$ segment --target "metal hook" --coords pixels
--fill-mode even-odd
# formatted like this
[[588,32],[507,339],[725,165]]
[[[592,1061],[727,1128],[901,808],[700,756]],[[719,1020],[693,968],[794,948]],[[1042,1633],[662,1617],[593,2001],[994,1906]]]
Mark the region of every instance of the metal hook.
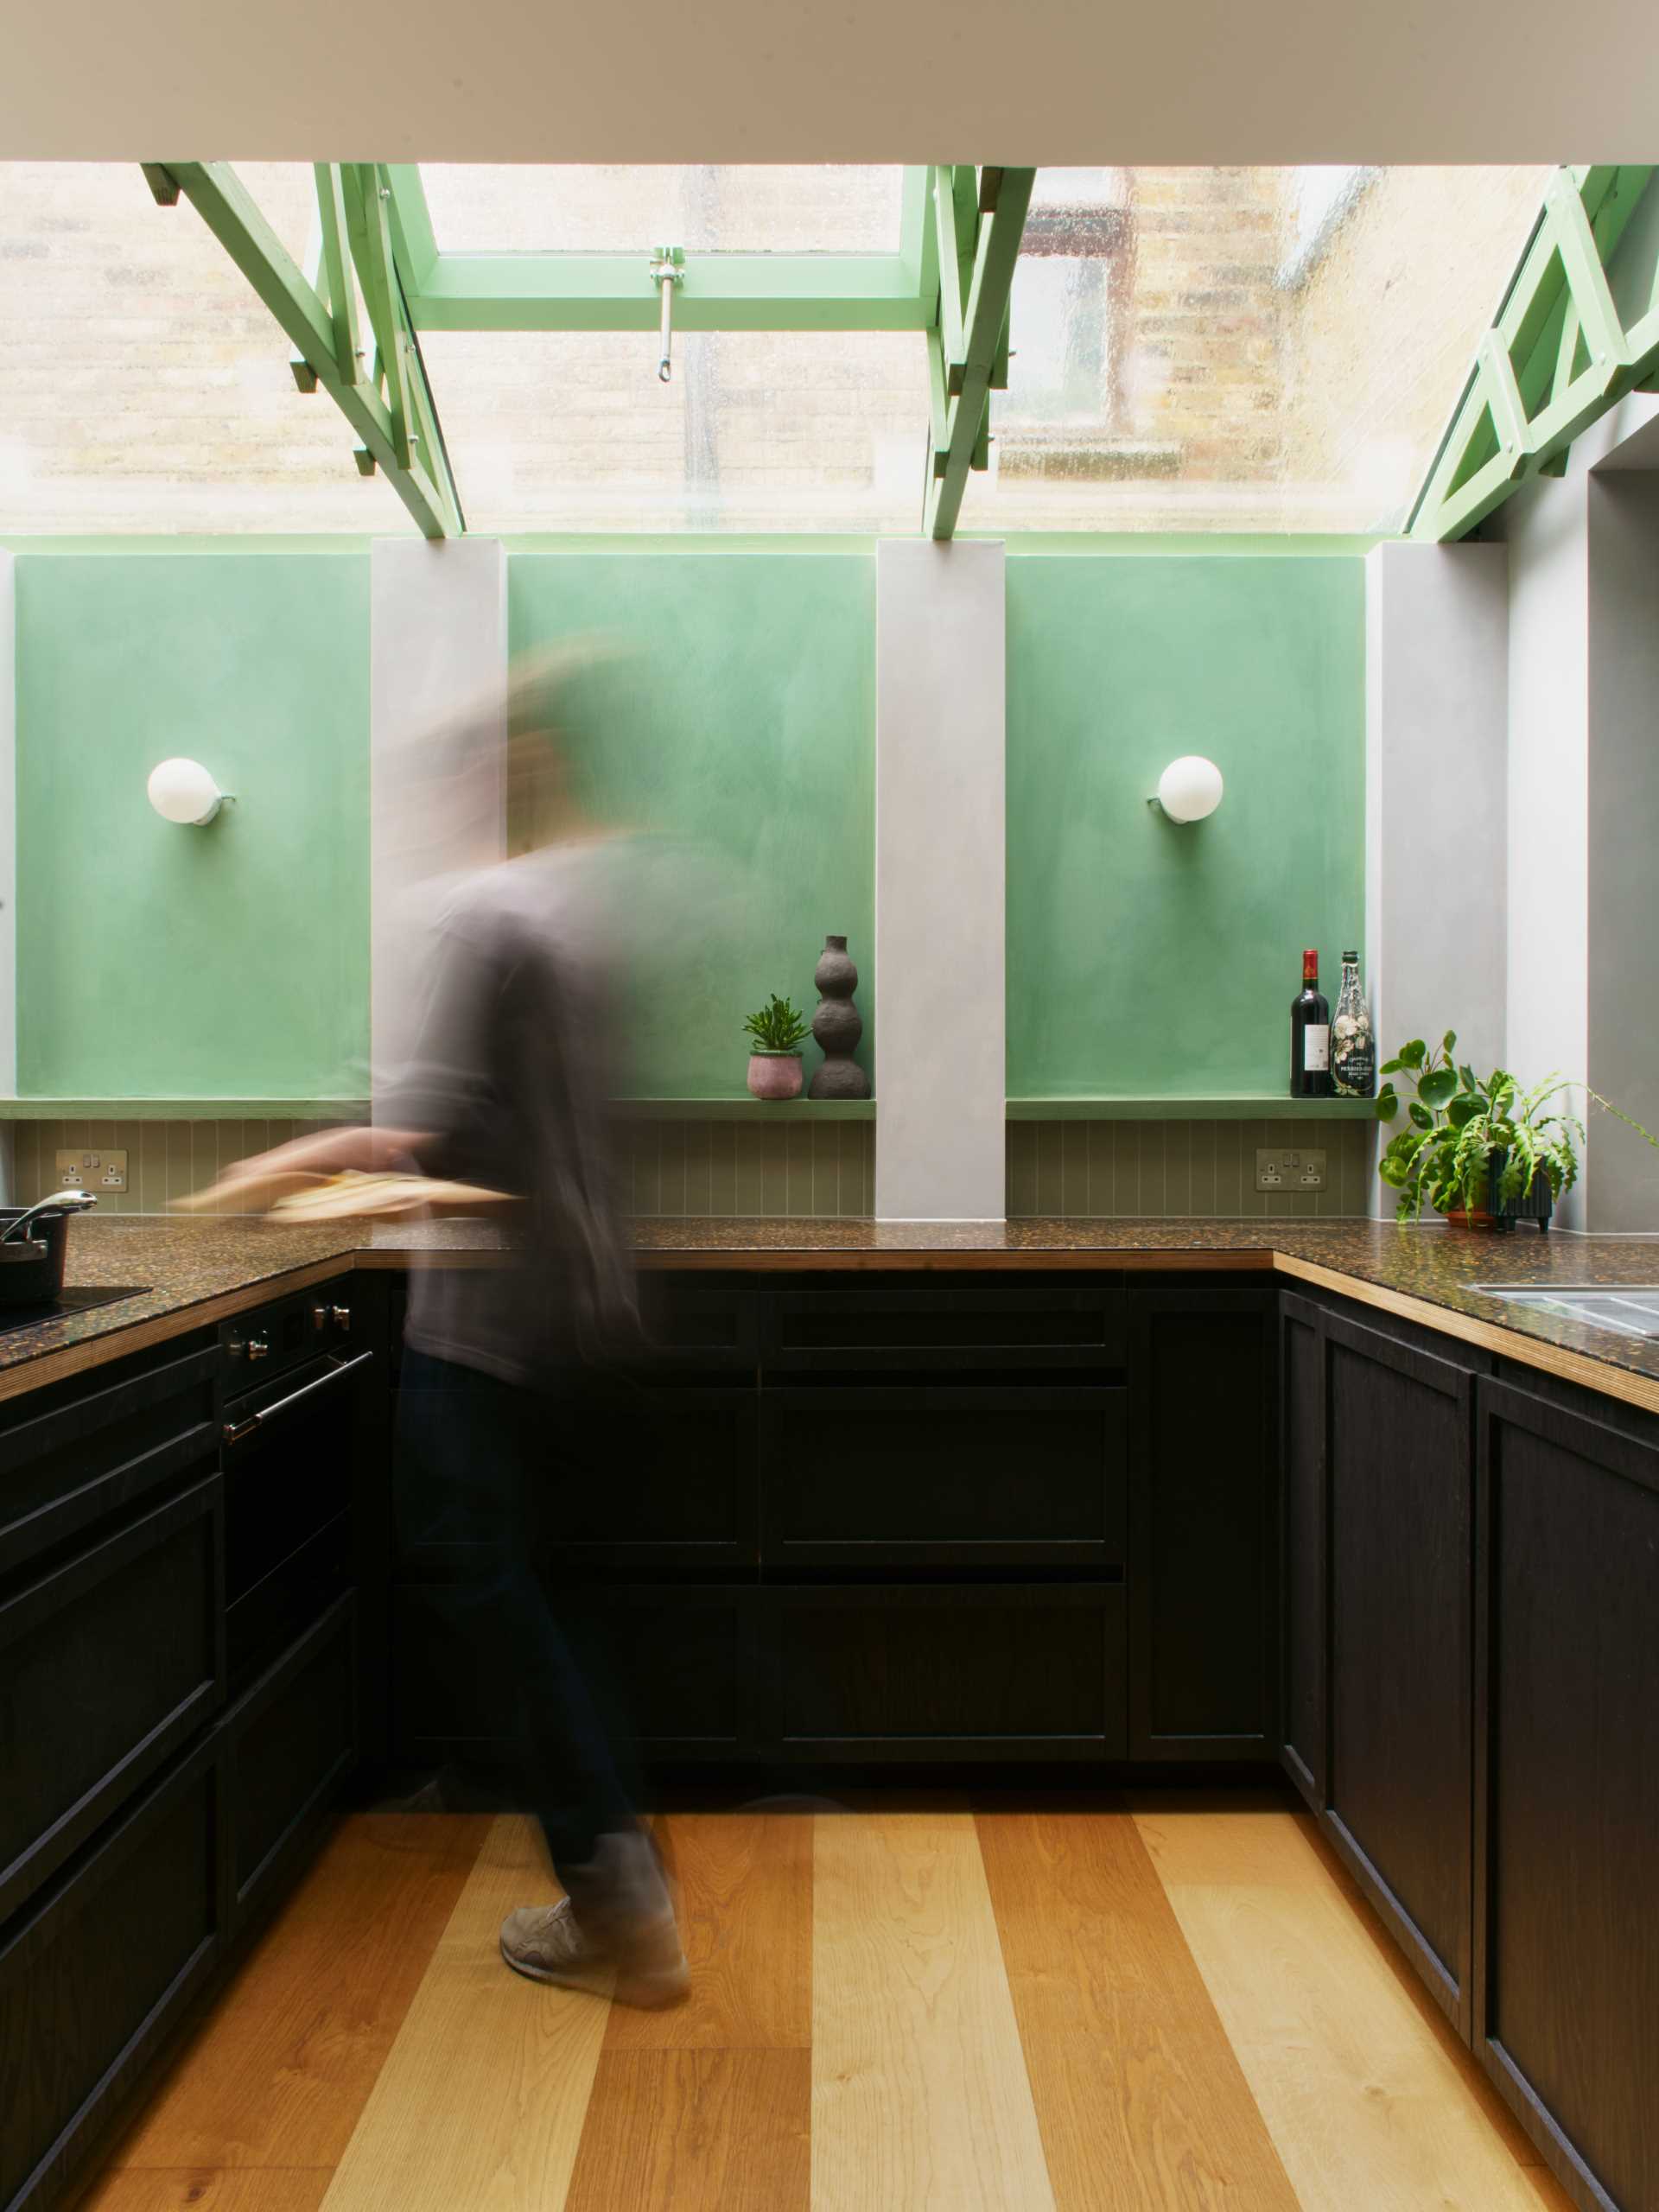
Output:
[[678,247],[659,246],[650,265],[650,277],[659,288],[661,310],[660,321],[660,339],[661,349],[658,373],[660,381],[666,385],[671,379],[672,304],[674,289],[684,282],[684,251]]

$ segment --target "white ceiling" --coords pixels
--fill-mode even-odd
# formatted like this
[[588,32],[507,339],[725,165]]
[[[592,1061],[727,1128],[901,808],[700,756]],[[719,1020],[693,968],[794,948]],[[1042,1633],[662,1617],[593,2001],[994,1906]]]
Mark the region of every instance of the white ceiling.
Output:
[[1565,11],[1552,0],[1142,0],[1129,7],[1079,0],[731,0],[538,6],[531,0],[393,0],[381,10],[306,0],[82,0],[72,8],[10,0],[5,10],[0,158],[317,158],[676,162],[972,161],[1074,164],[1642,161],[1659,157],[1659,86],[1651,0],[1610,0]]

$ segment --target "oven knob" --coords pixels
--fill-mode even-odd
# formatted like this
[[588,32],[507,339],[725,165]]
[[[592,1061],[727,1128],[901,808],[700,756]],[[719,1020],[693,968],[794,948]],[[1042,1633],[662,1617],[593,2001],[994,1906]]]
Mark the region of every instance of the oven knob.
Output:
[[315,1332],[321,1333],[327,1330],[328,1323],[328,1308],[323,1305],[315,1305],[310,1310],[311,1325]]
[[251,1336],[246,1342],[246,1356],[250,1362],[259,1360],[267,1357],[270,1350],[269,1340],[264,1336],[256,1337]]
[[351,1323],[351,1310],[349,1306],[335,1305],[331,1309],[333,1320],[337,1329],[343,1333],[349,1333]]

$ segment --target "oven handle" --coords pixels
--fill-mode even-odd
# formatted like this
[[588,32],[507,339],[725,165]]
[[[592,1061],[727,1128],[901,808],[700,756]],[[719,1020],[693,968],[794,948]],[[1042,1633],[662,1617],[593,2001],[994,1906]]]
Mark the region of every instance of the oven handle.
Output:
[[375,1356],[372,1351],[366,1351],[346,1360],[331,1363],[329,1371],[240,1421],[223,1424],[221,1439],[226,1446],[236,1445],[321,1390],[328,1389],[358,1370],[372,1362]]

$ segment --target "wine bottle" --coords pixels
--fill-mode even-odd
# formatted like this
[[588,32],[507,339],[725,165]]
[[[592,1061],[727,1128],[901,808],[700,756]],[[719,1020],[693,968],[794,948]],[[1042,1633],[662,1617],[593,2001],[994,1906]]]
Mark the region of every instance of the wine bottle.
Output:
[[1334,1084],[1330,1068],[1330,1015],[1328,1003],[1319,989],[1319,956],[1316,949],[1306,949],[1303,955],[1303,987],[1291,1007],[1290,1096],[1301,1097],[1326,1096],[1333,1094]]
[[1368,1098],[1375,1094],[1376,1054],[1372,1022],[1360,981],[1357,951],[1343,952],[1343,974],[1332,1028],[1331,1066],[1338,1095]]

